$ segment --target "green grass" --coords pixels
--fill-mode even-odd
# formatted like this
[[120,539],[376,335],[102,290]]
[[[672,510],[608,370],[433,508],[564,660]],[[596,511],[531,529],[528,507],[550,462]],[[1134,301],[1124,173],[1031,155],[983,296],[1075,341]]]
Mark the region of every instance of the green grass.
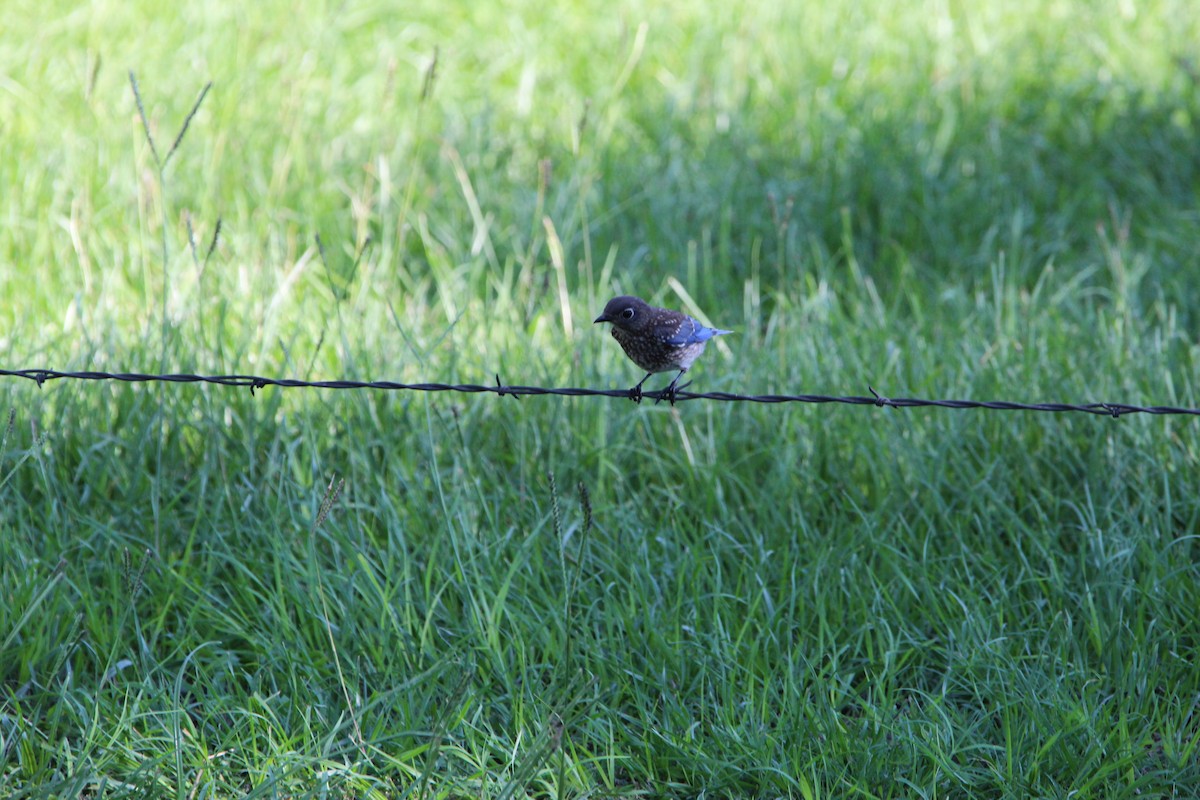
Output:
[[[0,526],[0,795],[8,797],[1073,797],[1197,797],[1200,782],[1200,431],[1194,418],[686,402],[673,408],[605,399],[210,387],[7,379],[0,409]],[[628,388],[641,376],[592,320],[609,296],[628,291],[734,329],[691,372],[697,390],[902,396],[1200,406],[1200,48],[1200,21],[1186,2],[859,3],[659,4],[365,4],[205,3],[167,13],[154,4],[16,2],[0,37],[0,367],[257,374],[276,376]],[[164,157],[208,80],[214,84],[162,171],[135,108],[127,70],[135,71],[157,152]]]

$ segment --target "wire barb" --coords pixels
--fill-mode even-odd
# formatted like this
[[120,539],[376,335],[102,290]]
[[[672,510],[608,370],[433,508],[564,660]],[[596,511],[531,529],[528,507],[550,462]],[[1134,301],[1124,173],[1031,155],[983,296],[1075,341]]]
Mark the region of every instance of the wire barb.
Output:
[[667,400],[672,407],[674,406],[676,401],[679,397],[679,392],[691,385],[692,381],[688,381],[682,385],[678,386],[673,382],[663,390],[650,394],[657,395],[655,402],[656,405],[663,400]]
[[497,393],[499,397],[510,396],[517,400],[520,400],[520,395],[506,390],[501,381],[498,372],[495,376],[496,381]]
[[639,402],[642,397],[672,401],[703,400],[768,404],[789,403],[865,405],[896,408],[931,407],[951,409],[977,409],[1063,413],[1071,412],[1118,417],[1133,414],[1200,416],[1200,408],[1161,406],[1143,406],[1119,403],[1027,403],[1007,401],[937,400],[910,398],[888,398],[869,386],[872,397],[854,396],[801,395],[745,395],[723,392],[696,393],[683,391],[691,382],[673,389],[642,393],[639,386],[632,389],[553,388],[503,385],[496,374],[496,385],[417,383],[413,384],[383,381],[320,380],[314,381],[241,375],[217,375],[114,373],[91,371],[72,372],[43,369],[0,370],[0,377],[17,377],[35,381],[41,388],[46,381],[60,379],[93,381],[193,383],[204,383],[235,387],[249,387],[252,393],[270,386],[283,388],[370,389],[393,391],[491,393],[500,396],[551,395],[577,397],[604,397],[632,399]]

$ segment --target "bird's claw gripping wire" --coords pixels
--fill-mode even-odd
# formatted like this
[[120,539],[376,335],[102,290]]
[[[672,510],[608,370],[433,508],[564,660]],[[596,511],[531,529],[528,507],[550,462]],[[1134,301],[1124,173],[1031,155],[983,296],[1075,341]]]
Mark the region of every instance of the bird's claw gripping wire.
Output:
[[687,382],[682,385],[677,385],[677,380],[673,382],[661,392],[655,402],[657,404],[663,400],[667,400],[671,406],[674,406],[677,399],[677,394],[691,385],[692,381]]

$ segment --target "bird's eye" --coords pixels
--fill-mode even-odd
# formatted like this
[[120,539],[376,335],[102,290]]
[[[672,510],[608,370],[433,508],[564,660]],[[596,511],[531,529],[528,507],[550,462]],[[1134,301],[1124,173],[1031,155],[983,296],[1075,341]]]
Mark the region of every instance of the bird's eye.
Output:
[[621,312],[621,318],[628,320],[633,318],[635,313],[633,308],[630,307],[625,309]]

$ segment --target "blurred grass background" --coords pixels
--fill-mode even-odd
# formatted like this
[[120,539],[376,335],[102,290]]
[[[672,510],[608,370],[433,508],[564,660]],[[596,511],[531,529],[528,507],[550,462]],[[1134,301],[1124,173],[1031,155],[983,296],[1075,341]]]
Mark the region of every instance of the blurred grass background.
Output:
[[[1189,797],[1200,779],[1197,426],[1189,417],[1107,419],[989,412],[687,403],[672,409],[596,399],[490,397],[60,382],[38,387],[9,379],[1,412],[13,411],[0,453],[0,787],[12,797],[438,796]],[[0,33],[0,359],[6,367],[259,374],[282,377],[628,387],[642,376],[591,321],[611,295],[630,292],[736,330],[690,372],[698,390],[909,396],[1198,406],[1200,22],[1187,2],[717,4],[343,3],[76,4],[16,0]],[[165,156],[206,83],[213,86],[161,172],[134,103],[128,71],[135,71],[158,154]],[[330,481],[343,490],[319,520]]]

